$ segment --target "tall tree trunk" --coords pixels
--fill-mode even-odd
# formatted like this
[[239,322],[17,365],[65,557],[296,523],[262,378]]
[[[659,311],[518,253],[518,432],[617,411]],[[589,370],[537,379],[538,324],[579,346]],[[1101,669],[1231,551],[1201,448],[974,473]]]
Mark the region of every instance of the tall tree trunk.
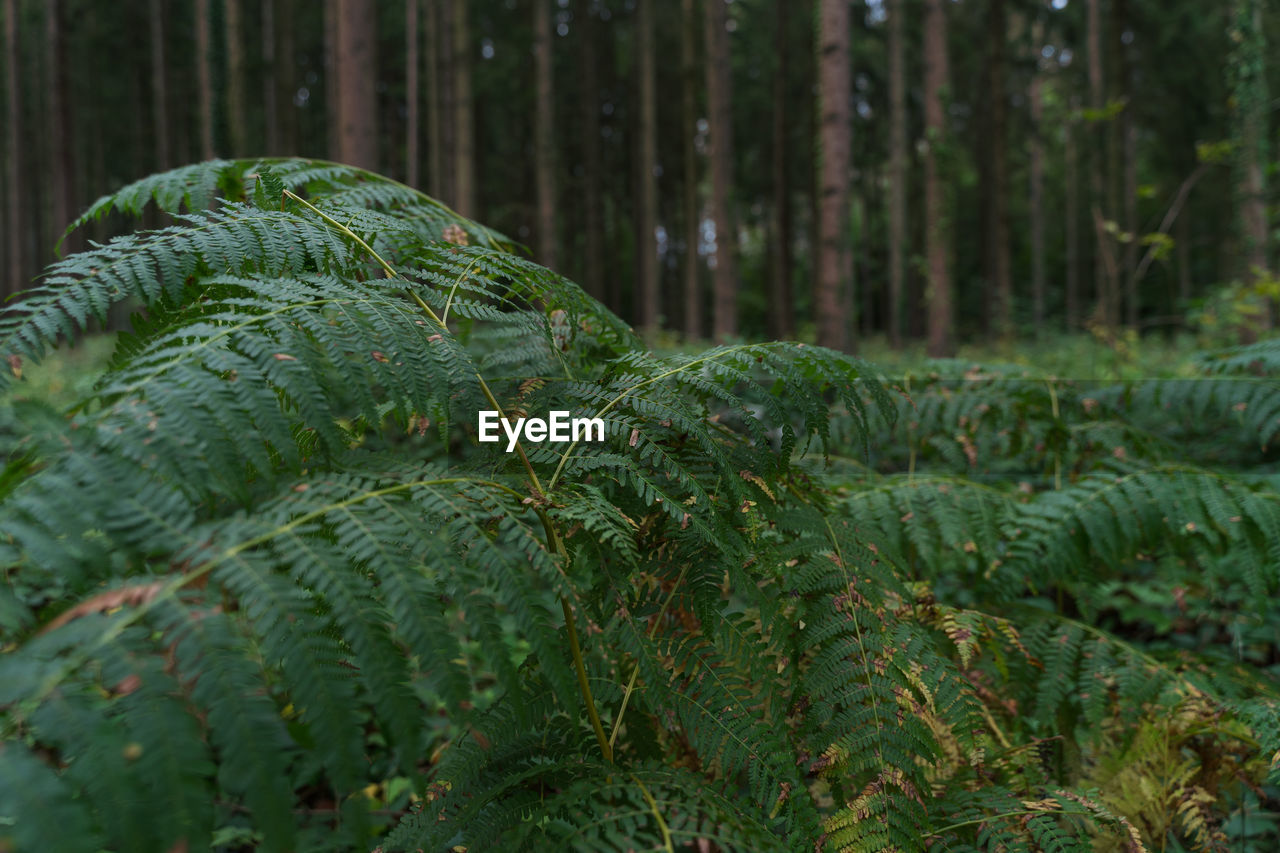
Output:
[[986,208],[989,219],[987,224],[990,295],[994,330],[1002,339],[1012,333],[1013,325],[1013,304],[1008,201],[1007,134],[1005,92],[1007,25],[1004,0],[988,0],[987,17],[988,66],[987,87],[990,101],[989,136],[985,147],[989,158],[989,199]]
[[888,27],[890,122],[889,201],[889,251],[888,336],[891,347],[898,349],[902,344],[902,321],[901,317],[905,269],[907,200],[907,120],[904,60],[905,52],[903,28],[906,6],[904,0],[898,0],[890,5]]
[[[54,235],[58,239],[75,214],[75,165],[71,147],[75,136],[71,122],[69,74],[64,39],[65,6],[58,0],[46,0],[45,8],[47,71],[48,75],[47,88],[49,100],[47,115],[50,152],[50,186]],[[73,235],[64,247],[64,251],[73,251],[79,235]]]
[[245,55],[242,41],[243,27],[242,21],[243,9],[241,0],[225,0],[225,36],[227,56],[227,94],[226,103],[230,156],[235,157],[247,156],[246,116],[247,112]]
[[214,158],[213,127],[213,96],[210,51],[210,33],[209,0],[195,0],[195,32],[197,79],[197,96],[199,119],[200,151],[202,159],[207,160]]
[[[1236,0],[1232,38],[1236,45],[1232,63],[1234,73],[1235,129],[1239,152],[1237,162],[1238,184],[1236,193],[1243,240],[1246,282],[1266,275],[1270,266],[1267,252],[1269,226],[1266,207],[1265,169],[1267,161],[1266,115],[1269,108],[1265,71],[1266,46],[1262,22],[1262,0]],[[1270,326],[1270,306],[1264,304],[1262,313],[1263,327]]]
[[592,0],[576,0],[575,19],[578,23],[578,61],[580,81],[579,134],[582,141],[582,156],[583,164],[582,187],[584,226],[584,286],[588,293],[599,300],[605,300],[603,254],[604,238],[603,234],[604,218],[601,186],[602,182],[600,110],[596,50],[597,26],[591,12]]
[[[1109,328],[1117,324],[1115,279],[1109,272],[1106,260],[1110,247],[1107,242],[1110,238],[1096,223],[1105,217],[1104,206],[1106,202],[1104,194],[1103,165],[1105,150],[1101,120],[1095,117],[1088,123],[1090,144],[1090,204],[1093,212],[1088,221],[1094,224],[1095,243],[1094,272],[1098,298],[1097,318]],[[1090,106],[1096,115],[1101,115],[1105,107],[1103,84],[1100,0],[1086,0],[1086,33]]]
[[849,244],[851,117],[850,112],[851,72],[849,35],[850,13],[848,0],[819,0],[818,35],[818,92],[820,108],[819,146],[820,156],[820,194],[814,304],[818,345],[844,350],[848,343],[848,310],[852,260]]
[[640,113],[638,169],[639,199],[637,245],[638,325],[650,338],[657,329],[659,310],[659,282],[656,239],[657,193],[655,170],[657,163],[657,112],[654,69],[652,0],[637,0],[637,42]]
[[455,94],[455,133],[456,209],[462,216],[473,217],[478,214],[475,181],[474,120],[472,90],[470,35],[468,17],[468,0],[453,0],[452,29]]
[[420,112],[419,57],[420,35],[419,17],[421,0],[406,0],[405,36],[406,40],[406,183],[416,188],[420,184],[419,162]]
[[435,88],[440,96],[441,134],[441,153],[440,190],[441,198],[454,207],[458,206],[456,163],[457,129],[457,98],[455,76],[453,24],[454,10],[454,0],[433,0],[433,5],[437,6],[439,56],[438,78]]
[[424,26],[425,64],[428,74],[426,89],[428,162],[427,188],[430,196],[440,199],[445,197],[442,189],[444,165],[442,131],[442,77],[439,61],[439,0],[421,0],[425,3]]
[[7,297],[25,288],[25,266],[24,238],[27,232],[22,214],[23,188],[23,152],[21,146],[23,130],[21,98],[22,83],[19,77],[19,45],[17,37],[17,0],[4,0],[6,50],[5,54],[7,98],[6,173],[6,212],[7,260],[3,296]]
[[682,0],[682,148],[683,170],[683,217],[685,250],[683,296],[683,327],[686,338],[693,340],[702,337],[702,308],[701,261],[699,250],[701,239],[701,213],[698,201],[698,185],[696,140],[698,71],[697,66],[698,21],[694,0]]
[[727,24],[727,9],[724,0],[704,0],[706,14],[705,18],[707,87],[710,141],[708,149],[712,179],[711,212],[716,234],[715,265],[713,273],[713,336],[719,340],[733,337],[738,333],[736,231],[730,208],[733,159],[730,64]]
[[281,148],[279,107],[277,101],[278,86],[277,75],[275,4],[270,0],[262,0],[260,12],[261,30],[261,46],[263,70],[262,86],[265,142],[267,154],[277,156],[284,153]]
[[538,261],[547,267],[558,268],[556,212],[556,155],[554,134],[555,116],[553,47],[550,0],[533,0],[533,18],[536,95],[534,120],[535,138],[535,170],[536,174]]
[[[1067,331],[1074,331],[1080,327],[1080,301],[1079,180],[1076,120],[1072,118],[1064,124],[1064,182],[1065,254],[1066,258],[1065,283],[1065,317]],[[1070,110],[1073,115],[1078,112],[1078,105],[1073,99]]]
[[1191,233],[1189,211],[1178,217],[1175,226],[1177,230],[1175,240],[1178,275],[1178,295],[1179,303],[1171,308],[1171,313],[1180,313],[1186,310],[1192,296],[1192,278],[1190,245]]
[[925,82],[924,89],[924,108],[926,133],[924,210],[926,233],[926,250],[929,280],[926,289],[928,352],[933,358],[951,355],[953,332],[952,286],[950,257],[951,228],[944,181],[939,169],[939,153],[949,143],[943,96],[949,84],[949,67],[945,0],[925,0],[924,41]]
[[[1123,245],[1118,272],[1115,315],[1118,323],[1120,314],[1119,305],[1123,294],[1125,321],[1130,326],[1136,326],[1139,308],[1135,272],[1138,262],[1137,215],[1135,147],[1131,70],[1128,50],[1123,37],[1130,24],[1128,0],[1112,0],[1110,41],[1112,46],[1111,78],[1112,100],[1125,105],[1118,117],[1113,121],[1110,152],[1112,197],[1110,211],[1129,238]],[[1123,283],[1124,294],[1118,292]]]
[[1029,142],[1029,221],[1031,232],[1031,280],[1033,325],[1037,334],[1043,332],[1046,318],[1046,270],[1045,245],[1044,182],[1045,184],[1043,98],[1044,73],[1040,59],[1040,52],[1043,41],[1043,25],[1037,20],[1032,27],[1032,60],[1035,64],[1029,88],[1029,106],[1031,125],[1031,136]]
[[772,173],[773,195],[770,254],[771,264],[768,299],[768,334],[775,339],[789,339],[794,337],[794,321],[791,290],[792,262],[792,231],[790,167],[790,131],[793,118],[789,109],[790,37],[788,21],[794,11],[787,8],[787,4],[780,3],[775,6],[775,19],[778,65],[773,84]]
[[274,19],[276,34],[276,99],[278,110],[279,153],[289,155],[300,154],[298,134],[297,108],[294,101],[298,89],[296,73],[297,65],[294,27],[294,0],[273,0],[275,7]]
[[376,4],[371,0],[339,0],[335,34],[338,81],[337,93],[340,119],[338,160],[362,168],[373,170],[378,169],[376,122],[375,56],[376,42]]
[[161,171],[170,167],[169,126],[167,103],[166,81],[168,73],[165,63],[164,42],[165,37],[163,21],[164,5],[158,0],[150,0],[149,7],[152,119],[152,134],[154,145],[155,168]]

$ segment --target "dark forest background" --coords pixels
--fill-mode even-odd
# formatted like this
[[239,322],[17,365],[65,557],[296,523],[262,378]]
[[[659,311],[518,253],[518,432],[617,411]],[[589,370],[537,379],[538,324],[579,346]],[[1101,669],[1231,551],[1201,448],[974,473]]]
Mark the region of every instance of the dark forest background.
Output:
[[[526,0],[127,0],[3,0],[6,46],[3,78],[4,294],[21,292],[50,260],[65,226],[96,197],[151,172],[210,157],[298,155],[343,161],[389,174],[526,243],[535,259],[571,277],[639,328],[667,328],[691,337],[798,337],[853,351],[872,335],[895,346],[918,340],[939,356],[966,340],[1008,339],[1075,330],[1174,330],[1213,304],[1237,337],[1252,338],[1269,327],[1277,283],[1269,276],[1274,167],[1270,146],[1276,67],[1265,62],[1280,16],[1264,0]],[[72,235],[63,252],[113,233],[109,222]]]

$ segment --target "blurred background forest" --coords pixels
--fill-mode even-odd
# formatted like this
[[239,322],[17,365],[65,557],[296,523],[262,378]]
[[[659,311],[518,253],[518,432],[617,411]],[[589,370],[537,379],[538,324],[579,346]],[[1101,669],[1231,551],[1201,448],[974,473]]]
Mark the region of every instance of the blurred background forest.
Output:
[[[580,283],[639,329],[665,328],[692,338],[800,337],[847,350],[924,344],[932,355],[949,355],[962,342],[1025,339],[1085,329],[1102,338],[1189,329],[1249,340],[1270,328],[1278,285],[1268,272],[1276,182],[1271,137],[1276,65],[1265,62],[1280,16],[1265,0],[280,0],[3,0],[6,47],[3,74],[3,288],[6,296],[30,286],[72,218],[98,196],[151,172],[214,156],[303,155],[347,162],[394,176],[526,244],[534,258]],[[108,222],[72,235],[63,252],[113,233]]]

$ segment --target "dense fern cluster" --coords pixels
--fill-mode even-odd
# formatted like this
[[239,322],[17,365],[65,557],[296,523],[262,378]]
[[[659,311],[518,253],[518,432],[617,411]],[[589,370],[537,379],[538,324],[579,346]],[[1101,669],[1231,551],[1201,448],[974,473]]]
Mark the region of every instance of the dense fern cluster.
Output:
[[[126,300],[141,309],[94,393],[66,414],[15,398],[2,413],[0,644],[0,849],[33,850],[634,850],[1140,849],[1168,838],[1208,849],[1225,838],[1232,809],[1270,804],[1267,760],[1280,746],[1269,598],[1278,580],[1280,517],[1273,472],[1277,392],[1270,344],[1205,361],[1225,382],[1101,388],[1002,371],[946,380],[948,368],[895,385],[852,358],[801,344],[747,344],[661,358],[572,283],[521,258],[504,239],[406,187],[357,169],[309,161],[215,161],[151,177],[99,202],[80,220],[159,206],[174,224],[120,238],[60,262],[0,323],[13,375]],[[605,440],[502,447],[476,441],[476,411],[491,407],[513,417],[561,410],[605,420]],[[1228,458],[1214,457],[1207,430],[1218,421],[1237,430]]]

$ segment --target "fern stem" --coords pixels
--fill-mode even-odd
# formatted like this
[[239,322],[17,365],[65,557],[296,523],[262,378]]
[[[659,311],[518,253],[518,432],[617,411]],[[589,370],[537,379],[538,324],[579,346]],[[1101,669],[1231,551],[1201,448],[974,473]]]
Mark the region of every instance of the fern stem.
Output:
[[594,732],[604,758],[607,763],[613,763],[613,753],[612,746],[604,731],[599,714],[596,708],[587,676],[576,629],[574,614],[567,598],[561,596],[561,603],[566,623],[566,629],[579,685]]
[[671,835],[668,827],[659,809],[656,801],[645,785],[633,774],[628,774],[639,788],[657,822],[663,838],[663,848],[670,853],[674,853]]
[[[638,660],[632,671],[617,715],[613,723],[609,738],[609,745],[613,746],[620,731],[621,725],[637,680],[639,665]],[[674,598],[676,592],[682,585],[690,564],[686,562],[658,613],[650,629],[648,639],[652,640],[655,635],[665,613]]]

